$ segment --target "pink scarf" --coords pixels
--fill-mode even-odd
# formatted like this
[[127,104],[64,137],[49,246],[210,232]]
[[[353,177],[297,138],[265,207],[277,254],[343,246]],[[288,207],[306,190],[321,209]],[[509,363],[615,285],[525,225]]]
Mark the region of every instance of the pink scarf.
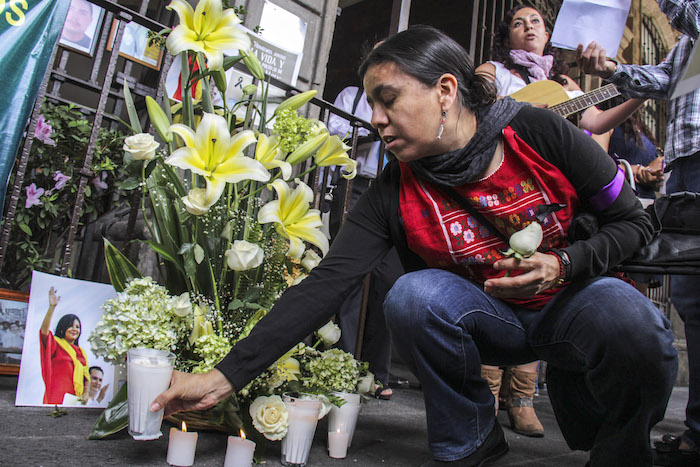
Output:
[[536,81],[544,80],[548,79],[553,63],[553,55],[548,55],[542,56],[520,49],[512,49],[510,52],[510,56],[513,60],[515,64],[523,66],[527,69],[530,75],[534,77]]

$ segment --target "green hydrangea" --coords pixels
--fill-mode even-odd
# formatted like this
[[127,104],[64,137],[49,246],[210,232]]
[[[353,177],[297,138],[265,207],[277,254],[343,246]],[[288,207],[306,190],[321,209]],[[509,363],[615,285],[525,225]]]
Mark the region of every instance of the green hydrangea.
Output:
[[313,358],[305,362],[306,369],[310,373],[310,377],[303,384],[313,387],[317,387],[323,390],[328,391],[355,392],[357,387],[357,382],[363,369],[363,365],[358,362],[352,355],[339,349],[331,349],[321,353],[320,358]]
[[227,355],[231,348],[229,341],[224,337],[219,336],[215,334],[209,334],[199,337],[194,344],[194,350],[202,359],[196,366],[192,368],[192,373],[203,373],[210,370]]
[[103,357],[105,361],[120,364],[125,362],[126,354],[129,349],[140,347],[171,351],[175,350],[178,340],[188,332],[187,317],[181,318],[174,313],[173,300],[165,288],[157,284],[149,277],[130,280],[124,291],[118,293],[116,297],[108,300],[102,305],[103,313],[95,328],[88,338],[94,354],[99,357]]
[[279,111],[276,116],[273,131],[279,136],[281,148],[288,153],[293,151],[307,140],[314,130],[314,125],[313,121],[302,116],[295,110],[291,109]]

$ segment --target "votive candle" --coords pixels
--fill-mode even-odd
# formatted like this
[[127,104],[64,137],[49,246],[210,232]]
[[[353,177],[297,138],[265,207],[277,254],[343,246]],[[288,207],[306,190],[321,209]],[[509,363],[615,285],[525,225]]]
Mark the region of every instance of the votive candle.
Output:
[[231,436],[228,437],[224,467],[252,467],[253,459],[256,443],[245,438],[245,434],[242,430],[240,431],[241,437]]
[[349,439],[349,433],[343,432],[342,433],[339,428],[334,432],[328,432],[328,440],[329,456],[332,458],[341,459],[346,457]]
[[182,422],[182,431],[173,426],[170,431],[168,450],[166,460],[168,464],[180,467],[188,467],[193,465],[198,437],[198,433],[194,432],[187,432],[185,422]]

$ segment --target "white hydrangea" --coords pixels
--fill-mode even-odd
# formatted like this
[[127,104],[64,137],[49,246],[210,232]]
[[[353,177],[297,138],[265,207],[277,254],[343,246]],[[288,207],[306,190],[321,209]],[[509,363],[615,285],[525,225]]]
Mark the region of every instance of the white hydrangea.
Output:
[[131,348],[142,347],[171,351],[176,350],[176,345],[180,337],[186,334],[188,328],[186,319],[178,316],[173,305],[174,301],[165,288],[157,284],[149,277],[131,280],[122,292],[118,293],[116,297],[108,300],[102,305],[103,313],[95,328],[88,338],[95,355],[113,363],[124,363],[127,351]]

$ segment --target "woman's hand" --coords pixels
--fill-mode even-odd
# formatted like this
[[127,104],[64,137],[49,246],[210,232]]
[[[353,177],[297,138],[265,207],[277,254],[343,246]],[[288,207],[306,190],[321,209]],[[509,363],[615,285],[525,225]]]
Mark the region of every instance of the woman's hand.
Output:
[[55,308],[59,302],[61,297],[56,295],[56,289],[52,286],[50,288],[48,296],[49,302],[50,307],[54,307]]
[[500,260],[493,264],[495,270],[519,270],[526,271],[522,274],[514,277],[505,277],[487,280],[484,284],[485,292],[497,298],[524,298],[531,297],[553,287],[560,278],[559,259],[553,255],[536,252],[532,257],[519,260],[514,257]]
[[204,374],[190,374],[174,371],[172,376],[170,388],[156,398],[151,407],[151,411],[158,411],[165,406],[165,416],[181,411],[202,410],[213,406],[220,401],[233,394],[234,390],[228,379],[218,370],[214,369]]

